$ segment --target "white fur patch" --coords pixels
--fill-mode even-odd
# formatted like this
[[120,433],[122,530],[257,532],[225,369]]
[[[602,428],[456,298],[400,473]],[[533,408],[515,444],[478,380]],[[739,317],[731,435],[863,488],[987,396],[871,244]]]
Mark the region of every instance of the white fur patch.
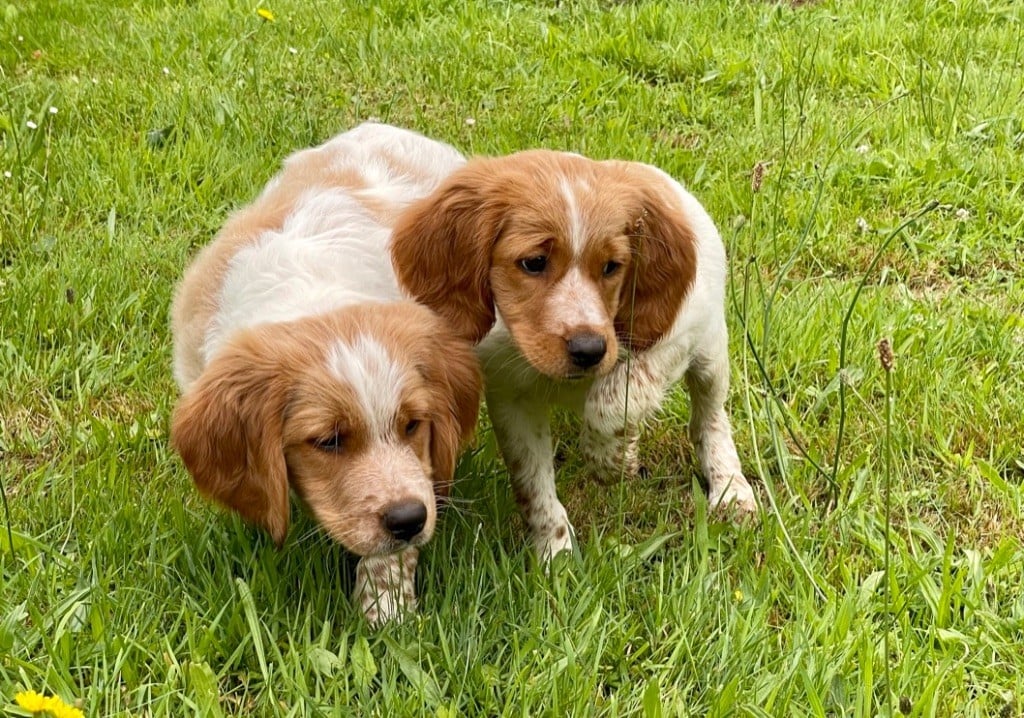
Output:
[[573,187],[567,177],[560,180],[560,188],[566,203],[566,212],[568,224],[568,241],[574,257],[580,256],[585,246],[585,235],[582,217]]
[[[356,197],[356,193],[388,203],[396,210],[428,194],[446,176],[465,161],[453,148],[409,131],[369,122],[333,138],[322,146],[297,152],[284,162],[289,169],[300,170],[313,154],[329,152],[333,157],[332,166],[339,171],[349,167],[363,176],[366,186],[356,191],[314,174],[308,178],[309,188],[296,199],[280,229],[264,232],[255,242],[243,246],[231,259],[217,296],[217,309],[204,336],[201,353],[208,362],[224,342],[237,331],[258,324],[289,321],[368,301],[395,301],[405,298],[396,278],[387,249],[391,230]],[[401,154],[405,166],[418,168],[410,173],[393,170],[379,154]],[[275,177],[267,186],[272,187],[281,180]]]
[[600,327],[609,322],[600,294],[594,283],[584,276],[579,267],[573,266],[551,291],[549,302],[552,322],[558,326],[567,328]]
[[339,340],[330,349],[327,359],[327,367],[334,375],[351,386],[362,408],[374,436],[391,438],[394,432],[394,418],[399,410],[404,380],[402,370],[393,360],[386,348],[372,337],[360,334],[351,344]]

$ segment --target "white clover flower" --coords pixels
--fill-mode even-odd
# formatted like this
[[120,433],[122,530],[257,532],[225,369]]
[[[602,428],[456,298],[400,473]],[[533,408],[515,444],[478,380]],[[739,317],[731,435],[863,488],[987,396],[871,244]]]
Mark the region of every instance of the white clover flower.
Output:
[[869,152],[871,148],[870,145],[865,143],[857,146],[855,151],[859,154],[865,154]]
[[3,172],[4,179],[8,179],[12,178],[12,172],[8,170],[7,170]]
[[162,68],[163,75],[164,74],[168,76],[170,75],[170,69],[166,66]]
[[35,130],[38,126],[34,121],[30,120],[26,122],[26,126],[30,129]]
[[298,50],[294,47],[289,47],[288,50],[289,53],[294,55],[297,54]]
[[50,106],[48,112],[49,110],[49,114],[54,115],[58,114],[58,108],[54,106]]
[[960,222],[967,222],[970,218],[970,212],[968,209],[961,207],[955,213],[956,220]]
[[476,123],[476,119],[471,117],[467,117],[465,120],[466,125],[471,127],[475,125]]
[[858,217],[856,220],[856,224],[858,228],[861,232],[866,232],[870,230],[870,226],[866,220],[862,217]]

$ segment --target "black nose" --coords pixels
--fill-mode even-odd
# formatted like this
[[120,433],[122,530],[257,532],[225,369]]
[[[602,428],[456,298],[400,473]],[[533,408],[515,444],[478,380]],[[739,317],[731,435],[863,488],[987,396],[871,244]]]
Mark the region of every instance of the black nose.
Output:
[[606,354],[606,343],[604,338],[597,334],[587,332],[576,335],[570,338],[567,343],[567,351],[574,365],[582,369],[588,369],[598,364]]
[[421,532],[427,519],[427,508],[422,502],[413,500],[394,504],[387,508],[383,515],[383,522],[388,531],[396,538],[403,541],[409,541]]

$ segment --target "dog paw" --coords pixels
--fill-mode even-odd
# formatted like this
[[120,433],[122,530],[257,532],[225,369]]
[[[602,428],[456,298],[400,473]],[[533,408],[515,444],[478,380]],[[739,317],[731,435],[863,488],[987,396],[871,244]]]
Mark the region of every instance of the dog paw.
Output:
[[712,486],[708,496],[709,505],[713,511],[722,514],[731,514],[738,517],[747,516],[756,516],[758,508],[752,487],[742,475],[737,475],[717,482]]
[[370,626],[376,628],[393,621],[399,620],[416,612],[417,605],[415,597],[405,596],[389,592],[373,595],[364,593],[361,599],[361,606],[365,619]]
[[399,554],[375,557],[363,557],[356,568],[356,579],[353,599],[360,607],[368,623],[372,626],[376,627],[415,612],[416,606],[414,575],[417,557],[413,550],[408,550],[405,555]]
[[546,564],[551,561],[553,557],[563,552],[572,552],[574,547],[574,532],[571,526],[566,522],[548,530],[534,532],[533,545],[537,556],[542,563]]

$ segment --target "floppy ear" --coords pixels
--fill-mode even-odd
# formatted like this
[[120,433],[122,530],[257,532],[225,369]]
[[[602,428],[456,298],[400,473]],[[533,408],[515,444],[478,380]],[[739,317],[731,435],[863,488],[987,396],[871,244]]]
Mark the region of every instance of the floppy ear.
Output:
[[640,352],[657,342],[671,328],[685,296],[691,288],[696,272],[696,238],[675,194],[661,179],[636,176],[631,173],[630,180],[634,196],[636,220],[626,231],[631,239],[632,262],[623,284],[618,311],[614,321],[616,333],[629,349]]
[[500,231],[505,209],[489,180],[487,168],[493,160],[478,159],[471,161],[448,178],[429,196],[414,203],[398,217],[390,245],[392,261],[400,283],[410,296],[439,314],[458,335],[474,343],[482,339],[494,324],[495,313],[489,278],[492,249]]
[[457,461],[463,447],[473,434],[477,422],[482,386],[481,374],[477,358],[469,344],[443,330],[434,336],[434,349],[421,365],[420,369],[426,379],[432,395],[431,407],[434,412],[431,424],[430,451],[435,493],[439,496],[448,496]]
[[283,418],[287,400],[287,380],[283,378],[281,370],[245,344],[233,343],[219,354],[176,406],[172,419],[171,442],[182,458],[200,492],[237,512],[245,519],[266,529],[279,547],[283,543],[289,523],[288,482],[282,442]]

